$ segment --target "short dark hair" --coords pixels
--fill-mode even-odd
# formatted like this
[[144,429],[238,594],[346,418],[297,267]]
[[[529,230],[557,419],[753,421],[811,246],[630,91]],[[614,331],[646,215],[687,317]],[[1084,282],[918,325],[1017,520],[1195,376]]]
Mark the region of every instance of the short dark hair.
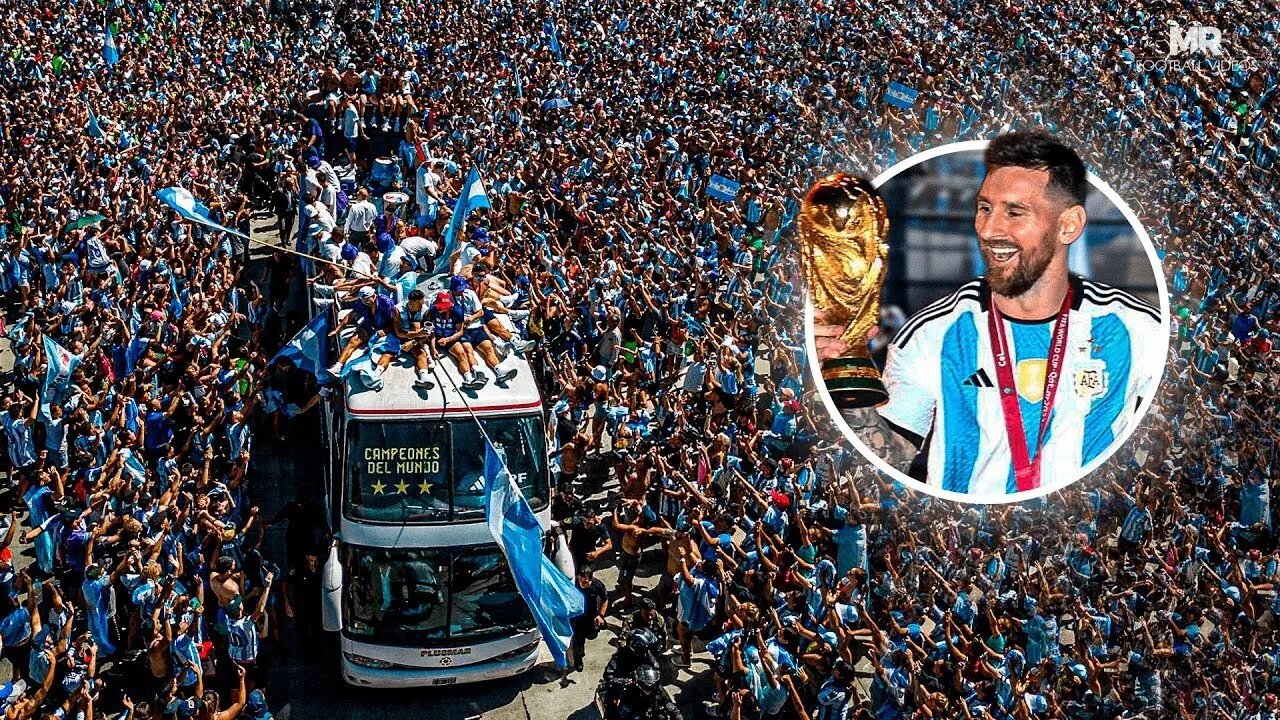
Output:
[[413,301],[420,301],[425,300],[425,294],[422,290],[414,288],[408,295],[408,300]]
[[988,173],[1000,167],[1013,167],[1047,171],[1050,177],[1045,191],[1058,195],[1070,204],[1084,205],[1087,195],[1087,176],[1084,163],[1076,152],[1043,129],[1015,131],[1003,134],[991,140],[984,153],[984,161]]

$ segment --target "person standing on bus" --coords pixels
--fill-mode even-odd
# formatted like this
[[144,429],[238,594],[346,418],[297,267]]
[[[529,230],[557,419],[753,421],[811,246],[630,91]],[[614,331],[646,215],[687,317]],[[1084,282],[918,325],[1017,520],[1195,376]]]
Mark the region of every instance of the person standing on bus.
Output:
[[437,352],[450,354],[456,362],[463,380],[462,388],[467,389],[477,389],[484,386],[488,380],[487,376],[475,370],[477,362],[473,348],[464,338],[464,319],[461,307],[455,304],[449,292],[441,291],[437,295],[429,314],[430,321],[432,325]]

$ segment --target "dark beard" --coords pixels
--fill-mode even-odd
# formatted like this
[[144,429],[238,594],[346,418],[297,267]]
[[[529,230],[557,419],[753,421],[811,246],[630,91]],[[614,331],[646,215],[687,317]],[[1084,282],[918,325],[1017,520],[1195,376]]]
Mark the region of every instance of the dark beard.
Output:
[[1032,254],[1023,253],[1020,261],[1017,266],[1012,272],[998,277],[992,273],[988,272],[986,279],[992,292],[1007,298],[1015,298],[1021,296],[1031,289],[1044,273],[1053,259],[1054,254],[1051,245],[1047,252],[1041,252],[1043,245]]

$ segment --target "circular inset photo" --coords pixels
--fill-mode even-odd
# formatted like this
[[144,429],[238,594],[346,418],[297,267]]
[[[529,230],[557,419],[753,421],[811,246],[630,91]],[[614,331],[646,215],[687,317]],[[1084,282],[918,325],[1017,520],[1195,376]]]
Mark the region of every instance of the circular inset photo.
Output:
[[805,324],[810,366],[819,394],[838,426],[868,461],[897,480],[934,495],[974,503],[1012,502],[1038,497],[1071,484],[1097,468],[1128,439],[1150,406],[1166,363],[1170,320],[1166,288],[1157,253],[1133,211],[1099,178],[1088,172],[1076,151],[1042,130],[1028,130],[935,148],[903,161],[871,181],[838,174],[820,180],[805,197],[798,219],[802,266],[810,293]]

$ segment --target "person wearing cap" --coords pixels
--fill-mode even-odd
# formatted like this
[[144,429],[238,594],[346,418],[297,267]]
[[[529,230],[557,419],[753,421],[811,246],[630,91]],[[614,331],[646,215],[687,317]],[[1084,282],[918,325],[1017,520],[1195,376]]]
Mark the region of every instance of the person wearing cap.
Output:
[[476,368],[480,362],[470,343],[465,340],[465,318],[462,307],[454,301],[454,295],[447,291],[440,291],[437,295],[428,313],[432,328],[433,340],[438,354],[447,354],[453,358],[463,379],[463,389],[478,389],[487,383],[488,378]]
[[349,324],[355,323],[354,331],[339,354],[337,360],[327,369],[331,375],[339,376],[346,362],[368,343],[376,333],[383,333],[391,330],[394,322],[395,308],[394,302],[389,296],[378,293],[372,286],[364,285],[357,290],[355,302],[350,306],[351,312],[343,317],[329,335],[339,337],[342,330]]
[[227,655],[234,664],[245,669],[249,676],[251,685],[258,683],[260,671],[257,665],[259,650],[259,639],[267,636],[268,631],[266,609],[270,596],[275,573],[269,571],[264,578],[264,585],[259,589],[255,606],[251,612],[247,612],[244,606],[245,598],[237,594],[227,605],[225,609],[227,621],[226,638],[227,644],[226,649]]
[[657,609],[657,605],[651,597],[640,597],[636,602],[636,609],[629,617],[625,629],[644,629],[650,631],[658,639],[658,647],[664,649],[668,647],[669,639],[664,619]]
[[[137,565],[141,556],[137,550],[124,555],[110,573],[105,572],[101,566],[95,563],[89,564],[85,571],[85,578],[81,585],[81,595],[84,599],[86,624],[103,658],[114,656],[116,648],[111,639],[110,622],[110,614],[111,588],[131,565]],[[85,558],[94,558],[96,542],[104,533],[104,527],[98,526],[93,531],[86,547]]]
[[473,265],[478,259],[491,253],[492,249],[489,231],[484,227],[477,227],[472,233],[468,241],[455,251],[450,260],[450,267],[454,268],[456,272],[461,273],[467,268]]
[[255,689],[249,693],[242,716],[248,720],[272,720],[273,716],[269,709],[263,689]]
[[[462,332],[460,339],[471,347],[494,372],[495,382],[504,383],[514,377],[518,372],[514,365],[514,359],[511,355],[499,360],[494,344],[483,324],[483,318],[486,311],[475,291],[471,289],[465,277],[455,274],[450,281],[450,293],[453,303],[461,309],[462,316]],[[463,385],[474,390],[488,382],[488,377],[473,365],[473,376],[468,384]]]

